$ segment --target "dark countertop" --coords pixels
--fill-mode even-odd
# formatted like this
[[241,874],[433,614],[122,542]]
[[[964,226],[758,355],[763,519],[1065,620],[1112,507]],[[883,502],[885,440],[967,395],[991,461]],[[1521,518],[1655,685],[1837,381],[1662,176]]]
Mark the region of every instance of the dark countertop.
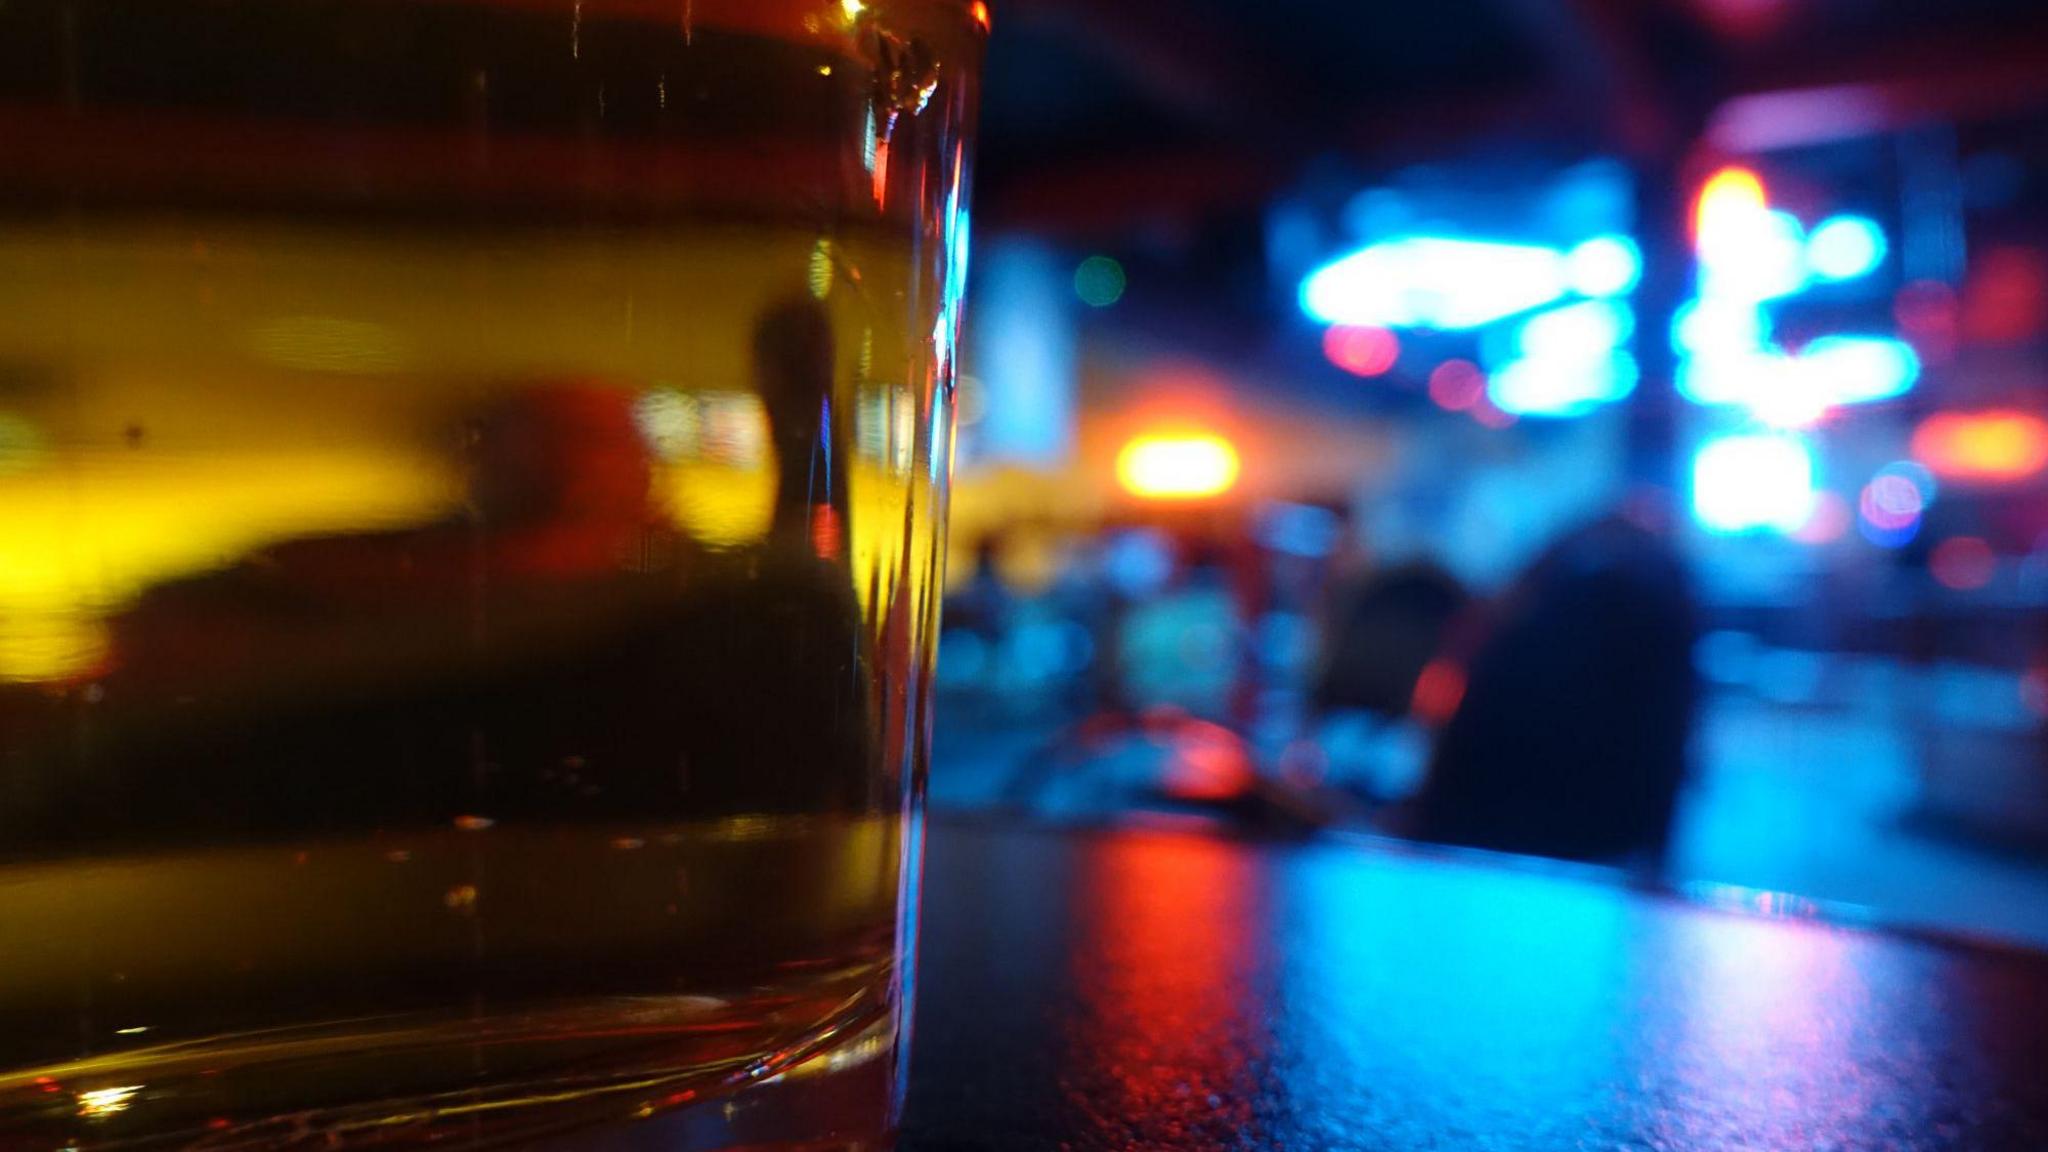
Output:
[[1158,1149],[2048,1149],[2048,956],[1866,931],[1800,917],[1798,903],[1758,896],[1734,911],[1607,883],[1599,874],[1340,840],[1272,846],[1169,831],[1061,834],[937,820],[930,831],[906,1151]]

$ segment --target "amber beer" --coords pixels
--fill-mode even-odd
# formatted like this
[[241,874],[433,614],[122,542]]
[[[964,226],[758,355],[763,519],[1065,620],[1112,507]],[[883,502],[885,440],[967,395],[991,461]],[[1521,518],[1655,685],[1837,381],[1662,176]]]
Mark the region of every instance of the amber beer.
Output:
[[662,1147],[885,1145],[899,1095],[964,240],[968,137],[986,8],[956,0],[13,0],[0,7],[0,1149],[492,1146],[543,1140],[599,1122],[664,1124]]

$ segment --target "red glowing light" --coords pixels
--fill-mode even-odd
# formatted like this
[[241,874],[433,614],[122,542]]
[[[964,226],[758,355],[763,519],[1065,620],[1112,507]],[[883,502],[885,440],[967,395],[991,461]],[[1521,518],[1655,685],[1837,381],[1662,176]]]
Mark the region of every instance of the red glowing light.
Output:
[[990,27],[990,13],[987,4],[981,0],[974,0],[970,7],[971,16],[978,26],[987,31]]
[[813,506],[810,526],[813,549],[818,558],[829,560],[836,558],[840,552],[842,541],[841,521],[837,510],[829,505]]
[[1230,730],[1208,721],[1184,721],[1173,742],[1165,776],[1164,789],[1171,795],[1185,800],[1206,801],[1228,800],[1244,795],[1256,779],[1244,741]]
[[1398,338],[1388,329],[1369,326],[1337,326],[1326,331],[1323,338],[1323,350],[1330,362],[1348,372],[1363,377],[1371,377],[1383,374],[1392,368],[1398,359],[1400,350]]
[[1972,261],[1974,266],[1964,289],[1963,332],[1973,342],[1997,344],[2021,344],[2034,339],[2048,319],[2048,264],[2037,250],[2021,247],[1994,248]]
[[872,193],[878,207],[886,207],[886,203],[890,157],[890,141],[886,137],[877,139],[874,150],[874,158],[871,174]]
[[1915,349],[1925,361],[1942,362],[1952,359],[1958,342],[1959,310],[1955,292],[1947,284],[1932,280],[1918,280],[1904,285],[1894,297],[1893,314],[1902,335]]
[[1911,444],[1913,456],[1940,476],[1960,480],[1993,483],[2021,480],[2048,468],[2048,420],[2030,413],[2008,410],[1994,410],[1971,413],[1947,412],[1930,417],[1915,430]]
[[1929,560],[1929,569],[1936,581],[1949,589],[1960,591],[1971,591],[1983,588],[1990,583],[1996,571],[1996,556],[1986,541],[1976,537],[1954,537],[1943,541],[1933,551]]
[[1449,660],[1439,659],[1427,664],[1416,681],[1410,709],[1418,719],[1433,725],[1440,725],[1448,721],[1462,702],[1467,686],[1465,671],[1459,665]]
[[1433,402],[1448,411],[1468,411],[1485,398],[1486,376],[1476,365],[1467,360],[1453,359],[1444,362],[1431,372],[1428,381],[1428,394]]

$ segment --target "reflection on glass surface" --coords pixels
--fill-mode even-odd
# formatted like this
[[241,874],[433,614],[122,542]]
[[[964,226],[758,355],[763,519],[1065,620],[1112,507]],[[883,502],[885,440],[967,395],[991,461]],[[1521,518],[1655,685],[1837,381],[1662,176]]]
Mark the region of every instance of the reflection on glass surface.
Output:
[[285,10],[244,0],[109,9],[27,0],[0,12],[0,506],[0,1058],[0,1146],[104,1146],[133,1141],[507,1143],[564,1123],[662,1112],[834,1053],[860,1106],[828,1120],[873,1136],[891,1123],[914,839],[940,550],[967,147],[980,29],[956,0],[695,0],[682,15],[609,0],[434,5],[392,0]]

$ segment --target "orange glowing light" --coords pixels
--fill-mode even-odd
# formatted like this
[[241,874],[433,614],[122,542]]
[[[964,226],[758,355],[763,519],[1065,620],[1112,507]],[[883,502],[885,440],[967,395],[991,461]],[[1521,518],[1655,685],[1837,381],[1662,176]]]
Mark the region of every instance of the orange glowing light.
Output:
[[1694,218],[1694,234],[1696,239],[1707,235],[1722,222],[1756,215],[1767,209],[1767,197],[1763,181],[1754,171],[1739,167],[1727,167],[1715,172],[1701,187],[1696,202]]
[[1994,483],[2021,480],[2048,469],[2048,421],[2037,415],[2011,410],[1993,410],[1970,413],[1947,412],[1931,416],[1914,431],[1911,444],[1913,456],[1940,476],[1958,480]]
[[1167,500],[1208,498],[1228,491],[1235,485],[1240,471],[1240,458],[1234,446],[1227,440],[1211,433],[1145,434],[1126,442],[1115,461],[1118,481],[1128,493],[1142,498]]
[[988,5],[981,0],[976,0],[970,6],[970,13],[976,24],[985,31],[990,28],[990,15]]

